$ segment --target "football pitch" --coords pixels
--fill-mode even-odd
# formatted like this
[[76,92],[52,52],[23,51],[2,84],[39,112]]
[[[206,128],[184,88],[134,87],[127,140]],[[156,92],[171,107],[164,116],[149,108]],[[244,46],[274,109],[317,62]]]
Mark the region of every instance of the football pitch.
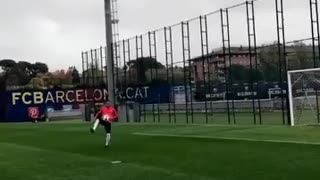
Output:
[[104,133],[101,127],[96,134],[89,133],[90,124],[77,121],[71,122],[65,122],[30,124],[0,124],[0,179],[7,180],[105,180],[204,180],[208,179],[217,180],[277,180],[282,179],[286,180],[319,179],[320,155],[320,127],[312,126],[288,127],[289,126],[206,125],[138,124],[114,124],[111,148],[104,149]]
[[[234,114],[230,111],[230,116],[228,117],[227,113],[212,113],[208,112],[208,124],[214,124],[225,125],[229,124],[229,118],[230,117],[230,124],[247,125],[254,125],[254,117],[253,113],[249,112],[245,113],[241,112],[235,112]],[[206,114],[204,113],[195,112],[193,115],[190,112],[188,115],[188,121],[186,117],[186,113],[176,113],[174,118],[173,112],[171,115],[171,122],[172,124],[175,120],[177,124],[186,124],[187,122],[190,124],[207,124]],[[283,125],[282,116],[282,112],[262,112],[261,115],[261,124],[266,125]],[[154,113],[147,113],[146,116],[141,115],[141,121],[149,123],[157,122],[164,123],[170,123],[169,113],[160,113],[159,116],[156,112]],[[260,122],[259,113],[256,113],[256,123],[259,124]],[[307,117],[307,121],[311,118]]]

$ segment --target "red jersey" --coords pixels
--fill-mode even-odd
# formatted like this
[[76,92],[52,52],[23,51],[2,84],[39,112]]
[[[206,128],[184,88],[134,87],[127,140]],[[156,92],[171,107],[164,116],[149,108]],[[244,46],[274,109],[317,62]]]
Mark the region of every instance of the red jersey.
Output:
[[102,116],[108,115],[109,117],[109,121],[111,122],[118,118],[118,114],[115,109],[116,108],[114,108],[110,106],[110,107],[105,106],[103,107],[102,107],[98,113],[97,113],[95,117],[96,119],[100,117],[98,116],[104,117]]

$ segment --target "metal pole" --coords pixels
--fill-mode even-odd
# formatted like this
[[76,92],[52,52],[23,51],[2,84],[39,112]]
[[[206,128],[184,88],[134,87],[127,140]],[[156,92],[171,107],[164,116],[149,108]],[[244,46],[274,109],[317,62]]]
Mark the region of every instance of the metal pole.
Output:
[[[132,80],[131,66],[130,68],[131,58],[131,50],[130,41],[128,38],[127,42],[127,46],[128,60],[128,69],[129,79],[127,79],[127,86],[131,85],[132,81],[131,78]],[[127,88],[129,87],[125,87]]]
[[[154,31],[153,34],[153,40],[154,46],[153,44],[154,52],[154,59],[156,60],[155,63],[155,67],[156,79],[160,79],[159,76],[158,67],[159,69],[158,64],[157,48],[157,44],[156,31]],[[159,97],[158,100],[157,108],[158,114],[158,122],[159,124],[161,120],[160,113],[160,99],[161,95],[159,93],[158,96]]]
[[[173,60],[171,59],[170,59],[172,52],[169,52],[168,46],[169,45],[167,44],[172,42],[168,41],[168,31],[167,27],[164,27],[165,46],[166,62],[166,71],[167,75],[166,77],[167,85],[169,85],[171,89],[172,87],[172,82],[170,82],[170,75],[169,71],[170,67],[169,64],[169,60]],[[172,111],[170,97],[169,95],[168,100],[168,104],[169,114],[168,112],[169,118],[169,123],[172,123],[172,118],[171,120],[172,113],[171,115]],[[172,94],[170,90],[170,95]],[[171,68],[173,68],[172,66]]]
[[207,65],[208,77],[208,82],[207,86],[209,87],[208,93],[210,94],[210,109],[211,121],[213,121],[213,110],[212,93],[213,95],[212,91],[212,87],[211,70],[211,66],[210,61],[211,61],[209,57],[209,38],[208,27],[208,23],[207,16],[204,16],[205,24],[204,22],[205,27],[204,27],[206,30],[205,37],[207,45],[206,48],[207,57],[206,60],[208,67]]
[[188,125],[189,121],[189,113],[188,98],[187,83],[186,66],[186,50],[189,50],[184,46],[186,46],[185,43],[185,39],[189,37],[187,36],[185,36],[185,25],[189,25],[184,22],[181,23],[182,36],[182,40],[183,56],[183,66],[184,82],[185,99],[186,116],[186,122]]
[[100,56],[101,70],[101,75],[100,82],[101,80],[101,85],[104,84],[104,73],[103,58],[103,48],[101,45],[100,50]]
[[314,18],[313,7],[313,2],[314,1],[310,0],[310,10],[311,24],[312,40],[313,56],[313,60],[314,68],[318,67],[317,66],[316,57],[316,52],[315,39],[314,41],[315,37],[315,30],[314,26],[315,22],[313,16]]
[[[283,57],[284,65],[284,71],[285,69],[284,75],[285,81],[287,81],[287,77],[286,74],[288,70],[288,61],[287,57],[286,42],[285,29],[284,12],[284,5],[283,0],[281,0],[281,8],[282,16],[281,20],[282,22],[282,39],[283,49],[284,59]],[[287,113],[286,111],[287,119],[287,123],[290,124],[290,110],[288,109],[289,105],[289,99],[287,86],[285,86],[285,89],[287,93],[286,96],[286,105]]]
[[188,49],[188,66],[189,66],[188,68],[189,72],[188,77],[189,75],[189,83],[190,95],[189,93],[190,99],[191,116],[191,121],[193,125],[194,121],[194,116],[193,99],[193,90],[192,79],[192,75],[191,58],[191,51],[190,34],[190,30],[189,21],[187,24],[187,33],[188,39],[187,37],[188,43],[187,45]]
[[[285,103],[287,104],[287,111],[288,121],[290,121],[289,117],[290,117],[288,109],[289,104],[288,99],[288,95],[286,95],[286,102],[285,101],[283,89],[284,91],[283,85],[284,79],[287,77],[284,77],[284,71],[286,74],[287,70],[286,53],[285,37],[284,20],[283,1],[284,0],[275,0],[276,6],[276,18],[277,24],[278,50],[279,71],[279,78],[281,86],[281,98],[282,116],[284,126],[286,123],[286,116]],[[287,88],[284,89],[287,90]]]
[[170,45],[170,49],[171,55],[170,53],[171,63],[171,72],[172,76],[171,81],[172,82],[171,89],[172,96],[173,100],[172,99],[173,104],[174,118],[174,123],[178,122],[176,120],[176,110],[175,99],[174,95],[175,96],[173,87],[175,86],[174,70],[174,62],[173,64],[174,60],[173,53],[172,36],[172,31],[171,27],[169,27],[169,31]]
[[[142,39],[142,35],[140,36],[136,36],[136,59],[136,67],[137,83],[137,87],[141,87],[141,84],[144,82],[141,82],[141,78],[143,78],[139,76],[141,71],[143,70],[143,50]],[[142,112],[141,107],[141,103],[139,103],[139,109],[140,123],[141,121],[141,116]],[[146,122],[146,117],[145,108],[144,109],[144,122]],[[145,103],[144,102],[144,107],[145,107]]]
[[85,69],[84,64],[85,66],[84,61],[85,61],[84,58],[85,60],[84,56],[84,52],[81,53],[82,59],[82,83],[84,86],[85,82]]
[[140,84],[140,78],[142,77],[139,77],[140,66],[140,62],[141,60],[139,58],[139,47],[138,40],[138,36],[135,37],[136,45],[136,73],[137,85]]
[[[320,53],[319,41],[320,43],[319,30],[319,21],[318,4],[318,0],[310,0],[310,10],[311,22],[312,36],[312,40],[313,54],[314,68],[318,67],[319,65],[319,57],[316,56]],[[318,124],[320,121],[319,102],[318,100],[319,100],[318,90],[316,90],[316,96],[317,116]],[[314,13],[317,16],[315,17],[314,18]],[[318,49],[318,53],[316,49],[316,47]]]
[[[202,69],[203,83],[203,87],[204,91],[203,91],[205,96],[204,101],[205,99],[205,112],[206,124],[208,124],[209,123],[208,118],[208,113],[207,96],[207,89],[206,77],[205,66],[205,62],[207,62],[207,66],[209,67],[210,65],[207,60],[209,55],[207,50],[208,44],[206,40],[208,39],[204,38],[204,32],[206,37],[207,35],[207,29],[205,28],[203,28],[203,18],[204,17],[200,16],[200,26],[201,42],[202,60]],[[208,72],[209,74],[209,71]],[[209,75],[208,76],[209,78]],[[209,88],[210,90],[210,87]]]
[[[253,37],[254,43],[253,41],[254,47],[253,45],[254,51],[254,58],[255,62],[256,76],[258,77],[259,68],[258,61],[257,45],[256,30],[256,26],[255,22],[256,22],[255,18],[254,1],[252,1],[252,7],[251,5],[252,11],[252,20],[254,36]],[[257,85],[256,90],[257,88],[258,104],[259,116],[259,120],[260,126],[262,123],[262,117],[261,104],[261,100],[259,94],[260,90],[259,86],[259,80],[257,80]]]
[[88,50],[86,53],[85,51],[86,61],[86,72],[87,70],[86,79],[86,86],[90,86],[90,81],[89,66],[89,55]]
[[113,45],[114,43],[113,53],[114,51],[115,69],[116,67],[115,72],[115,81],[114,83],[115,87],[116,92],[118,88],[119,89],[118,85],[119,86],[120,85],[119,76],[119,66],[121,58],[120,55],[120,46],[119,42],[114,42]]
[[99,75],[100,77],[99,73],[100,74],[98,58],[98,53],[96,48],[94,51],[94,57],[95,55],[94,59],[95,73],[95,78],[96,78],[95,82],[96,82],[95,86],[99,86],[100,81],[99,83],[100,78]]
[[94,59],[93,54],[94,50],[91,49],[90,54],[91,60],[91,64],[90,62],[91,66],[91,74],[92,78],[91,76],[92,82],[92,86],[90,87],[94,87],[95,85],[95,73],[94,68],[95,70],[94,63]]
[[[249,8],[250,10],[249,5],[253,6],[253,4],[249,4],[249,3],[250,2],[246,1],[247,23],[248,43],[250,66],[250,76],[251,92],[252,104],[253,116],[254,124],[257,124],[256,112],[255,101],[255,96],[253,92],[254,92],[254,77],[253,64],[253,60],[252,43],[252,36],[255,36],[255,32],[250,32],[252,31],[252,27],[249,25],[252,25],[254,20],[252,17],[253,15],[253,11],[251,11],[251,17],[250,15]],[[256,54],[253,55],[256,56]]]
[[[126,61],[127,57],[129,60],[130,55],[129,54],[130,50],[129,52],[129,47],[126,46],[126,43],[130,44],[129,43],[129,41],[123,40],[123,56],[124,72],[124,86],[123,91],[127,91],[126,90],[128,86],[127,79],[127,71],[130,69],[125,68],[127,63]],[[126,119],[128,123],[129,121],[128,106],[127,101],[128,101],[127,97],[125,97],[126,113]],[[128,48],[128,50],[125,49]]]
[[[225,34],[224,13],[225,12],[222,8],[220,11],[221,18],[221,22],[222,38],[223,51],[224,67],[224,73],[225,79],[226,93],[227,107],[228,123],[231,124],[230,107],[229,101],[230,103],[228,92],[229,94],[229,80],[227,70],[227,61],[226,46],[225,42],[226,42],[225,38]],[[230,54],[229,55],[230,57]]]
[[114,88],[113,75],[113,67],[114,65],[112,57],[112,44],[113,40],[112,35],[112,23],[111,4],[111,0],[104,0],[105,10],[105,17],[106,35],[106,62],[108,69],[107,68],[108,82],[108,97],[109,101],[113,104],[115,104]]
[[227,8],[225,11],[226,18],[227,38],[228,52],[229,68],[229,73],[230,85],[232,97],[232,112],[234,124],[236,124],[235,106],[234,98],[235,100],[234,93],[233,83],[232,70],[232,58],[231,51],[230,34],[230,28],[229,23],[230,25],[229,16],[229,11]]
[[[152,45],[153,45],[152,43],[151,32],[148,32],[149,48],[149,54],[150,58],[153,58],[154,57],[152,51]],[[152,103],[152,110],[153,122],[157,121],[154,119],[156,118],[155,115],[156,117],[155,112],[155,103]],[[153,64],[150,69],[150,73],[151,77],[150,85],[153,85],[153,83],[152,83],[154,79],[153,76]]]

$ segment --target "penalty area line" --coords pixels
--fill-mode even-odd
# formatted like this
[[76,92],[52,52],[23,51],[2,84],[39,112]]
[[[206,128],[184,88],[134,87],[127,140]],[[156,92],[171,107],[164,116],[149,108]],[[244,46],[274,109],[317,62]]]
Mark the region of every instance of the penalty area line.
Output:
[[320,145],[320,141],[319,143],[315,142],[311,142],[295,141],[276,140],[262,140],[246,138],[241,138],[223,137],[215,137],[209,136],[191,135],[183,135],[165,134],[147,133],[133,133],[133,135],[141,136],[160,137],[164,137],[183,138],[188,138],[205,139],[222,140],[239,141],[256,142],[275,143],[295,144],[310,145]]

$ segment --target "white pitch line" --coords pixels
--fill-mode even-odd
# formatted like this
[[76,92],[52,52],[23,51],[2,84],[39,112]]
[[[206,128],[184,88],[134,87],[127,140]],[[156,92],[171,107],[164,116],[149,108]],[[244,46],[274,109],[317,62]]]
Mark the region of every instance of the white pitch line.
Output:
[[129,126],[133,125],[140,126],[153,126],[174,127],[183,127],[187,128],[202,127],[240,127],[259,128],[269,128],[282,127],[284,126],[276,125],[261,125],[257,126],[253,125],[252,126],[242,125],[235,125],[211,124],[173,124],[165,123],[161,124],[149,123],[120,123],[116,125],[123,126]]
[[[186,126],[192,127],[196,126],[203,127],[242,127],[238,125],[223,125],[207,124],[177,124],[163,123],[159,124],[153,123],[120,123],[116,125],[123,126],[129,126],[133,125],[142,126],[171,126],[175,127],[173,126],[180,127],[188,127]],[[254,127],[253,125],[252,127]],[[261,127],[260,125],[259,127]]]
[[190,138],[205,139],[209,139],[224,140],[228,140],[243,141],[254,142],[258,142],[277,143],[281,143],[294,144],[313,145],[320,145],[320,141],[319,143],[315,142],[311,142],[295,141],[291,141],[273,140],[261,140],[246,138],[238,138],[220,137],[203,136],[193,135],[180,135],[166,134],[162,134],[144,133],[133,133],[133,135],[142,136],[161,137],[166,137],[185,138]]
[[111,164],[121,164],[123,162],[121,161],[111,161]]

